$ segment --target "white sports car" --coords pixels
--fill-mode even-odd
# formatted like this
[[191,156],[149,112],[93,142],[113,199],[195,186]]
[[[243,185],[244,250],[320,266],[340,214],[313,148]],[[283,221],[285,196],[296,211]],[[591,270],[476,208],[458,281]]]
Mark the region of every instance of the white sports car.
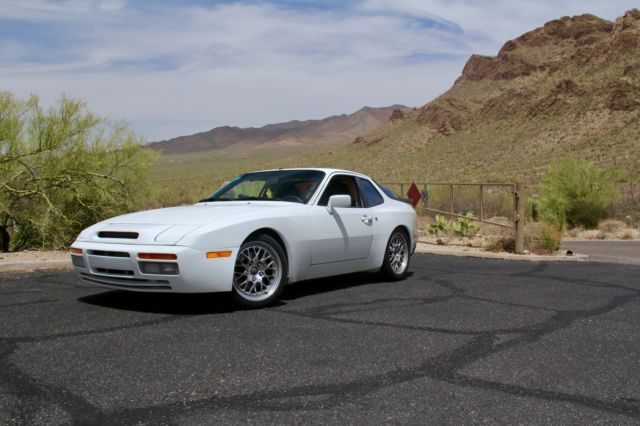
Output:
[[281,169],[248,173],[235,178],[209,197],[193,205],[138,212],[109,219],[83,230],[70,248],[73,266],[85,282],[110,288],[136,291],[189,293],[204,292],[231,292],[239,303],[249,306],[264,306],[276,300],[287,283],[366,270],[380,270],[388,279],[399,280],[406,276],[416,243],[416,215],[412,206],[368,177],[353,172],[331,169]]

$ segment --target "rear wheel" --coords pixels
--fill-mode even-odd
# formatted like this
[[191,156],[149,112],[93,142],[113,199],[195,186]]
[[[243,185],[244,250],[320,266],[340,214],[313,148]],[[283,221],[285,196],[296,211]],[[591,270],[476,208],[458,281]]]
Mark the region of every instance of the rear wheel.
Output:
[[284,251],[278,242],[268,235],[260,235],[245,242],[239,249],[235,264],[232,291],[235,301],[244,306],[253,307],[261,307],[272,303],[278,299],[284,288],[287,278],[287,261]]
[[384,261],[381,270],[382,274],[388,279],[394,281],[404,279],[407,275],[410,261],[409,250],[409,242],[405,232],[398,228],[392,232],[392,233],[388,241],[384,257]]

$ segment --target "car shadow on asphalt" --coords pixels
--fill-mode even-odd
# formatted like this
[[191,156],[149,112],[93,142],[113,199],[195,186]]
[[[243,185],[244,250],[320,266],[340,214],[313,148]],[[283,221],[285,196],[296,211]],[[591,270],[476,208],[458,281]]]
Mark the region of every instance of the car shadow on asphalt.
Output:
[[[355,287],[363,285],[368,285],[379,284],[387,282],[379,273],[369,272],[361,272],[357,273],[299,282],[286,287],[280,299],[285,302],[294,300],[303,297],[346,289],[351,287]],[[413,274],[410,271],[409,277]]]
[[158,314],[179,315],[200,315],[232,312],[238,310],[228,294],[222,293],[194,294],[164,293],[140,293],[117,290],[111,290],[78,298],[80,302],[111,309]]
[[[248,309],[237,305],[227,293],[184,294],[176,293],[140,293],[117,290],[110,290],[103,292],[78,298],[79,302],[106,308],[147,313],[174,315],[205,315],[235,312]],[[270,307],[282,306],[297,299],[345,289],[358,286],[384,283],[386,281],[378,274],[364,272],[299,282],[286,287],[278,302],[274,303]]]

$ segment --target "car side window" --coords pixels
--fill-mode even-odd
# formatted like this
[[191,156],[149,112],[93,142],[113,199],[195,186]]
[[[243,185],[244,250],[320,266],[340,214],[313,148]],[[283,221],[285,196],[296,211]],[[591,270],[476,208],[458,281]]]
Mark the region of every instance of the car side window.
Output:
[[355,180],[353,176],[338,175],[333,177],[332,177],[329,183],[325,189],[318,203],[319,206],[326,206],[330,197],[334,195],[349,195],[351,198],[351,207],[362,207],[363,203],[362,198]]
[[383,204],[384,200],[378,191],[369,180],[361,178],[356,178],[364,199],[366,207],[371,207]]

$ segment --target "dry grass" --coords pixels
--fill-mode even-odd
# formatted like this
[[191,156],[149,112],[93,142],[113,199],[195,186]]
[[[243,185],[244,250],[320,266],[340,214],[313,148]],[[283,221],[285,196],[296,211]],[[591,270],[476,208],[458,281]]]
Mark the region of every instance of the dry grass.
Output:
[[[511,229],[485,223],[477,222],[473,223],[479,227],[479,231],[475,235],[467,237],[458,236],[451,233],[445,233],[439,232],[437,235],[429,233],[430,225],[435,223],[434,215],[418,208],[418,218],[419,240],[426,243],[469,247],[484,248],[495,245],[497,241],[505,241],[505,247],[509,247],[507,241],[513,238],[514,231]],[[500,217],[493,217],[487,220],[508,225],[512,223],[508,218]],[[509,249],[513,252],[513,248]]]
[[515,252],[515,242],[514,238],[510,237],[496,237],[496,238],[489,240],[490,241],[483,246],[486,251],[497,252],[508,252],[512,253]]
[[640,239],[640,230],[632,227],[621,221],[610,219],[600,222],[598,229],[592,230],[588,230],[580,228],[571,229],[566,231],[564,237],[566,238],[588,240],[603,240],[607,239],[622,240],[636,240]]

